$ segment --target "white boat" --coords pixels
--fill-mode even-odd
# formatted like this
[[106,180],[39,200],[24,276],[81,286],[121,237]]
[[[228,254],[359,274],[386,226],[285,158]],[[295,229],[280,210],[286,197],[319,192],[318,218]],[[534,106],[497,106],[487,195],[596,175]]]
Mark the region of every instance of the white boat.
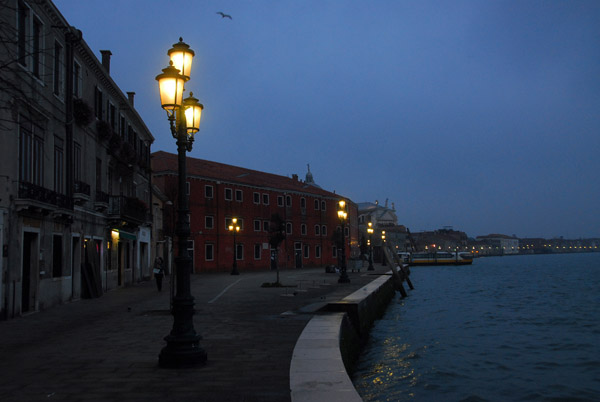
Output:
[[468,252],[420,252],[418,253],[411,253],[408,259],[408,264],[411,266],[438,265],[465,265],[472,264],[473,260],[472,254]]

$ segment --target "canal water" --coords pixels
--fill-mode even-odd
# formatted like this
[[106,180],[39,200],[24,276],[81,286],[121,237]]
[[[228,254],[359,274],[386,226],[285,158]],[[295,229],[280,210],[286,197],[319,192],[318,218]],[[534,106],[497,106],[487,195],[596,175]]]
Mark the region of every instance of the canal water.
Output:
[[411,268],[411,278],[415,288],[406,299],[394,298],[381,320],[377,321],[372,329],[368,344],[360,358],[352,380],[364,401],[600,401],[600,253],[512,256],[479,258],[470,266],[419,267]]

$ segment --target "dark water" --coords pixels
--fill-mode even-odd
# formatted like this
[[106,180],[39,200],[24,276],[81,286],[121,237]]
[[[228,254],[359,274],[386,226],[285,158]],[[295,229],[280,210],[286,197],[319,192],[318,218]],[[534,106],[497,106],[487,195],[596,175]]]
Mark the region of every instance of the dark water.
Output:
[[472,266],[412,268],[411,278],[416,288],[404,300],[397,298],[392,301],[384,317],[374,325],[368,345],[359,362],[353,379],[355,386],[365,401],[600,401],[600,253],[583,254],[511,256],[476,259]]

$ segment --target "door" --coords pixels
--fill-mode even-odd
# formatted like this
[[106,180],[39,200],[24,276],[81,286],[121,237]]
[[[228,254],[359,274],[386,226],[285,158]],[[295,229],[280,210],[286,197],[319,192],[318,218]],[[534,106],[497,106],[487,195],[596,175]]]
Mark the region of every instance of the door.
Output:
[[21,304],[21,312],[24,313],[30,311],[35,305],[35,296],[33,279],[36,278],[37,265],[37,261],[36,257],[37,253],[37,233],[29,232],[24,232],[23,250],[22,281]]
[[295,267],[298,268],[302,268],[302,244],[299,242],[295,242],[294,244],[295,258]]

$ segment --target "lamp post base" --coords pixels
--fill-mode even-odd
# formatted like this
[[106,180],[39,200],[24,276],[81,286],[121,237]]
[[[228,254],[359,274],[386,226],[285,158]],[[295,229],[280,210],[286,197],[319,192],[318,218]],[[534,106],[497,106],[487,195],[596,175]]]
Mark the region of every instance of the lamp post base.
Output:
[[207,354],[205,350],[201,348],[199,344],[200,336],[198,335],[190,337],[181,337],[177,339],[170,335],[164,338],[167,342],[167,345],[161,351],[159,355],[159,366],[165,368],[180,368],[203,365],[207,362]]
[[338,280],[338,283],[349,283],[351,282],[349,277],[345,271],[343,271],[340,276]]
[[238,271],[237,267],[234,267],[232,270],[230,275],[240,275],[239,271]]
[[182,298],[174,297],[173,308],[174,324],[171,333],[163,339],[168,343],[161,351],[159,355],[159,366],[165,368],[180,368],[196,366],[205,364],[207,359],[207,352],[201,347],[199,341],[203,338],[195,330],[193,326],[194,302],[192,297]]

